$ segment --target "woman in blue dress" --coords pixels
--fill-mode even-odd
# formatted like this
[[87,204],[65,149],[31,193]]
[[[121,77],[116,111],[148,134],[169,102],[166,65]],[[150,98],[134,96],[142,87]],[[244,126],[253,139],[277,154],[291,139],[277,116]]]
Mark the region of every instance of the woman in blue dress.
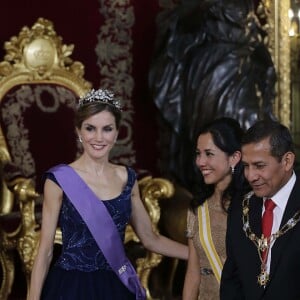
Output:
[[[69,165],[59,165],[49,170],[46,174],[44,193],[43,214],[39,248],[33,268],[29,296],[30,300],[48,299],[55,300],[88,300],[98,299],[106,300],[146,299],[136,275],[131,273],[131,268],[124,255],[123,243],[126,225],[130,222],[144,246],[151,251],[187,260],[188,252],[187,246],[178,243],[153,232],[150,219],[141,201],[135,172],[130,168],[114,164],[109,161],[109,154],[117,139],[121,116],[121,108],[119,102],[109,90],[91,90],[84,98],[80,99],[75,119],[78,136],[84,150],[80,157]],[[57,224],[61,227],[63,240],[62,253],[54,265],[50,267],[53,254],[53,246]],[[121,256],[123,266],[116,266]]]

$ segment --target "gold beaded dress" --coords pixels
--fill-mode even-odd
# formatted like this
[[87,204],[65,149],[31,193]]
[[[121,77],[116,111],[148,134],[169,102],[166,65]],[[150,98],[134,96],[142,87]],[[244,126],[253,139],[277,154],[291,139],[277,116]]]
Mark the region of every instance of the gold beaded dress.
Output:
[[[220,286],[212,270],[212,268],[200,241],[199,234],[198,209],[195,209],[195,214],[190,208],[187,215],[187,237],[192,239],[200,262],[200,266],[201,280],[199,288],[199,293],[198,300],[219,300],[219,288]],[[225,237],[226,233],[227,215],[221,206],[221,203],[216,204],[210,201],[208,201],[209,218],[210,222],[211,234],[215,249],[219,256],[223,266],[226,258]]]

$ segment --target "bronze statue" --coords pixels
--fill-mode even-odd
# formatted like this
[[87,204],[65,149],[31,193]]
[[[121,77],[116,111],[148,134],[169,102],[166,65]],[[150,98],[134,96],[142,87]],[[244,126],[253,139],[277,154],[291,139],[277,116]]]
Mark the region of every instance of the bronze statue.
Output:
[[163,125],[168,134],[161,160],[161,167],[164,174],[177,179],[182,184],[192,191],[195,184],[195,171],[193,166],[195,138],[200,127],[218,117],[224,116],[231,117],[239,121],[242,127],[246,129],[259,119],[270,118],[274,119],[273,112],[273,104],[275,97],[275,89],[276,75],[271,56],[265,43],[266,34],[259,22],[254,10],[253,0],[184,0],[175,9],[163,13],[158,20],[158,34],[156,47],[149,75],[149,87],[155,103],[161,113]]

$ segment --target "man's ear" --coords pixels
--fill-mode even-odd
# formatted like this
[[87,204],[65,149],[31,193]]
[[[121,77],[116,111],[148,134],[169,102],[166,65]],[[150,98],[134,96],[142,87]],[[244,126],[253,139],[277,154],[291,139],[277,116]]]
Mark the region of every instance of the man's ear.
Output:
[[294,153],[289,151],[290,152],[287,152],[283,155],[282,160],[282,161],[284,165],[286,170],[288,171],[292,169],[293,169],[295,160],[295,155]]

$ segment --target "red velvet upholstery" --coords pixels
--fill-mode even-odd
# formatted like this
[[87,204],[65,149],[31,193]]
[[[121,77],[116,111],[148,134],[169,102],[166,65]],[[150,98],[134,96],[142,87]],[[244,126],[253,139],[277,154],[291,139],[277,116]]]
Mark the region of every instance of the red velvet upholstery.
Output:
[[74,111],[78,97],[73,91],[62,86],[50,84],[32,84],[30,85],[19,85],[12,88],[5,96],[0,103],[0,121],[3,134],[11,157],[11,161],[14,166],[5,166],[6,176],[10,179],[20,175],[27,178],[33,178],[36,183],[36,191],[42,192],[42,174],[50,167],[59,163],[69,163],[75,159],[77,152],[77,148],[76,135],[74,127]]

